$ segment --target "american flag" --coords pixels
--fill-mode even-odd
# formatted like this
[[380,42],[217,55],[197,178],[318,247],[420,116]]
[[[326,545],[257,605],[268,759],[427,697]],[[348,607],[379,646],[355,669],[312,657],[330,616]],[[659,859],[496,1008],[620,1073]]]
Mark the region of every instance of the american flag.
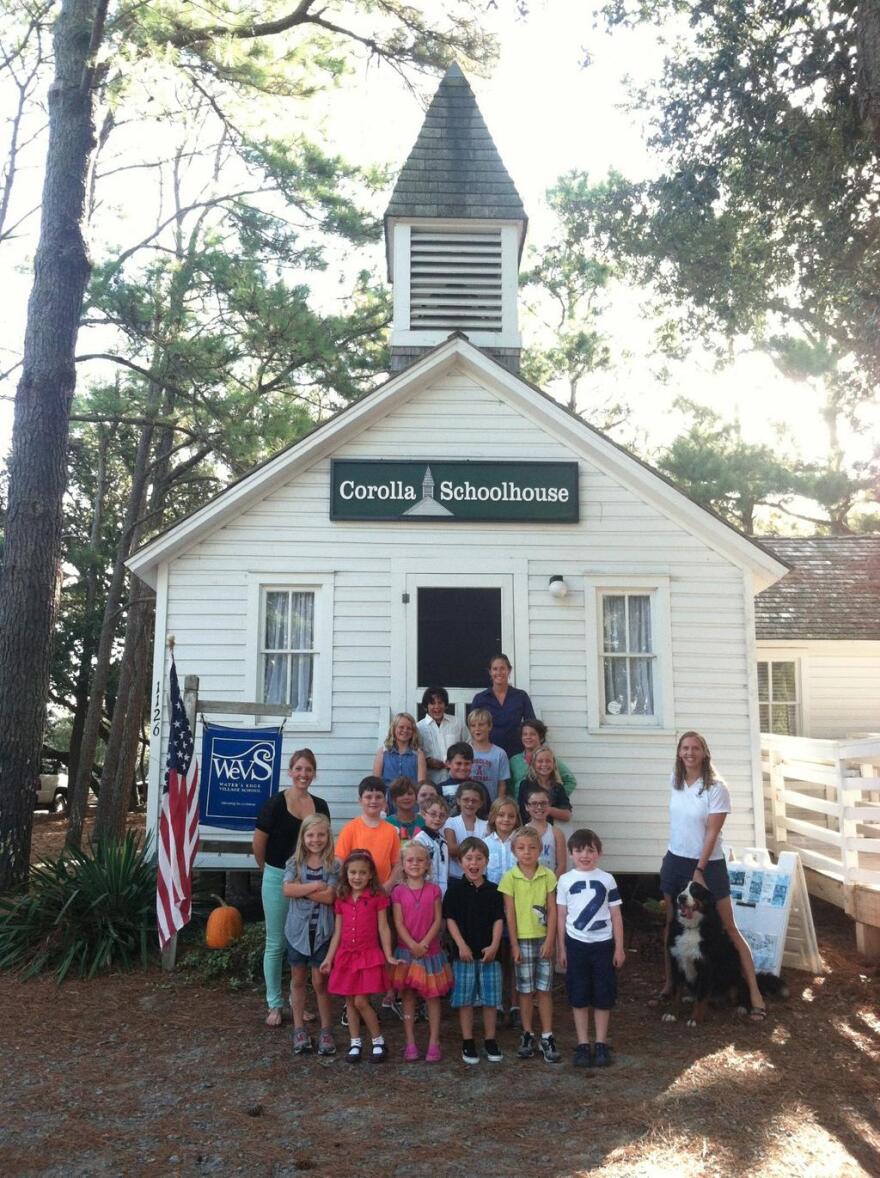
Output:
[[198,789],[198,764],[194,754],[194,740],[183,704],[173,655],[170,678],[171,725],[159,823],[157,892],[157,917],[160,946],[163,950],[170,939],[191,920],[192,868],[198,842],[199,798]]

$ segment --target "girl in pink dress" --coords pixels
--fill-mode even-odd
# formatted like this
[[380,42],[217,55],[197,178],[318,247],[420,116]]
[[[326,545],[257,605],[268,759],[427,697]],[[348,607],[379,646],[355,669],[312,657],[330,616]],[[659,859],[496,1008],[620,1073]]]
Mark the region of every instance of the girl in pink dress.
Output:
[[431,859],[428,849],[419,842],[409,841],[401,849],[401,862],[404,879],[391,893],[395,926],[398,937],[398,963],[390,976],[393,987],[402,992],[403,1019],[406,1044],[404,1051],[404,1061],[419,1060],[419,1051],[415,1041],[414,1027],[417,997],[423,999],[427,1006],[429,1030],[429,1044],[425,1057],[426,1062],[438,1062],[442,1057],[439,1041],[442,996],[449,992],[453,985],[452,971],[439,942],[439,935],[442,923],[441,909],[442,893],[440,887],[428,881]]
[[391,933],[387,912],[389,900],[382,890],[372,856],[366,850],[352,850],[343,864],[334,907],[335,926],[326,957],[320,967],[322,973],[329,974],[328,991],[346,996],[351,1045],[346,1057],[350,1063],[359,1063],[362,1057],[361,1020],[366,1024],[372,1039],[371,1058],[377,1062],[387,1058],[387,1050],[377,1016],[370,1002],[370,995],[384,993],[388,983],[386,964],[393,967],[399,963],[392,953]]

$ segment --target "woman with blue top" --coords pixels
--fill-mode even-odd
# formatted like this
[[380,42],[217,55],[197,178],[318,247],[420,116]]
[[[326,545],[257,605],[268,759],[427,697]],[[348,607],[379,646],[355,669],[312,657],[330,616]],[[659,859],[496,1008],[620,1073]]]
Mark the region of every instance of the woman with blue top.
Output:
[[503,749],[509,758],[523,751],[520,731],[523,720],[534,718],[535,712],[528,694],[524,691],[510,685],[509,681],[512,665],[506,654],[501,653],[492,657],[488,668],[492,686],[475,695],[470,707],[488,709],[492,718],[492,742]]

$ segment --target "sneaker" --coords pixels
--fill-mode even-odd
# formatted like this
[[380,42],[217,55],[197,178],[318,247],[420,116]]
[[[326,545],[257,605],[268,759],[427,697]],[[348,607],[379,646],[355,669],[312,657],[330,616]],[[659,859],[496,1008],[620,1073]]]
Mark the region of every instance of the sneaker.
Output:
[[479,1063],[479,1055],[476,1048],[474,1039],[463,1040],[462,1047],[462,1060],[467,1064],[474,1065]]
[[517,1053],[519,1058],[524,1059],[533,1057],[535,1053],[535,1036],[530,1032],[524,1031],[521,1037],[520,1044]]
[[442,1060],[443,1056],[442,1050],[439,1045],[429,1045],[425,1055],[425,1062],[430,1063],[440,1062]]
[[311,1053],[313,1048],[312,1041],[305,1028],[299,1027],[294,1030],[293,1037],[293,1050],[295,1055]]
[[402,1021],[403,1017],[403,1010],[402,1005],[399,1001],[395,1000],[391,1002],[382,1002],[380,1010],[380,1018],[384,1018],[391,1015]]
[[520,1014],[520,1010],[518,1006],[511,1006],[508,1013],[508,1026],[513,1029],[518,1029],[522,1026]]
[[340,1025],[344,1028],[348,1028],[348,1015],[347,1006],[343,1006],[342,1012],[340,1020]]
[[583,1043],[577,1045],[574,1052],[573,1063],[573,1067],[584,1068],[593,1067],[592,1049],[589,1043]]
[[416,1044],[412,1043],[405,1046],[403,1053],[403,1058],[405,1062],[413,1062],[418,1061],[420,1057],[418,1048]]
[[540,1048],[545,1062],[555,1063],[561,1061],[561,1053],[557,1048],[552,1034],[547,1035],[542,1035],[540,1042]]
[[421,1023],[426,1023],[428,1018],[427,1011],[427,1006],[425,1001],[421,1001],[418,1006],[416,1016],[416,1022]]
[[488,1060],[492,1062],[502,1062],[503,1056],[495,1039],[486,1039],[484,1042],[484,1048]]
[[320,1029],[317,1054],[321,1056],[332,1056],[336,1054],[337,1049],[332,1030],[328,1027]]
[[611,1065],[611,1057],[609,1047],[604,1043],[596,1042],[594,1052],[594,1067],[605,1067]]

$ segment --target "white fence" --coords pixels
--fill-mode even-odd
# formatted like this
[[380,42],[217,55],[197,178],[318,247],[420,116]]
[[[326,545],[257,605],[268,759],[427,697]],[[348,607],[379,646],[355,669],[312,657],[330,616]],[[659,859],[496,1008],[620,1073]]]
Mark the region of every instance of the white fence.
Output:
[[876,930],[880,927],[880,739],[835,741],[761,734],[767,844],[775,852],[797,850],[805,868],[818,875],[810,878],[810,891],[841,906],[859,922]]

